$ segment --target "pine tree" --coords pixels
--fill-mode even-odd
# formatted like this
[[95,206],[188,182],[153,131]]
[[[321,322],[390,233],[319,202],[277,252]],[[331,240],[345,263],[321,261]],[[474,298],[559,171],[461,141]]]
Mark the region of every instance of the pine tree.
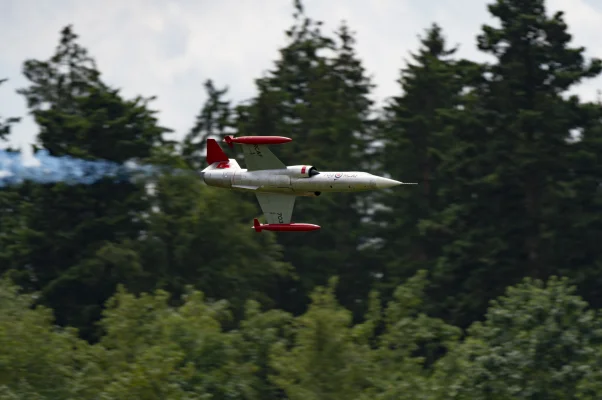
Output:
[[[446,161],[444,179],[453,183],[440,192],[442,202],[449,206],[433,220],[431,227],[447,233],[448,239],[436,271],[435,307],[442,313],[464,326],[483,314],[488,301],[525,276],[543,279],[566,268],[576,276],[591,267],[596,257],[576,263],[574,257],[579,251],[577,244],[585,233],[574,218],[580,214],[576,206],[581,200],[593,207],[592,199],[574,198],[570,210],[562,207],[576,179],[582,182],[588,174],[579,177],[567,172],[576,169],[580,146],[574,146],[569,139],[572,131],[584,127],[598,124],[581,111],[582,107],[577,97],[564,98],[566,91],[584,79],[596,76],[602,68],[599,60],[585,61],[582,48],[570,47],[571,36],[560,12],[551,17],[547,16],[543,0],[499,0],[489,6],[490,13],[501,21],[501,29],[485,25],[478,39],[480,49],[496,57],[496,62],[488,66],[483,81],[467,98],[467,105],[455,124],[459,139]],[[572,254],[563,253],[561,246],[570,248]],[[571,244],[565,243],[567,234],[573,237]]]
[[[344,23],[332,39],[321,32],[319,21],[314,21],[307,17],[300,2],[295,2],[295,25],[286,33],[291,42],[280,51],[281,57],[276,63],[276,69],[257,81],[259,94],[252,104],[237,107],[238,134],[282,135],[291,137],[294,141],[273,150],[287,164],[309,164],[322,171],[361,169],[364,165],[366,148],[371,128],[370,121],[371,102],[368,98],[372,85],[354,51],[354,37]],[[279,291],[280,304],[288,310],[301,312],[308,300],[307,295],[315,285],[324,284],[331,275],[339,275],[341,280],[340,293],[344,306],[350,306],[368,290],[371,265],[364,259],[358,249],[364,239],[362,232],[362,195],[348,194],[330,194],[315,198],[298,198],[292,220],[319,223],[323,227],[318,235],[304,235],[303,239],[282,235],[278,239],[285,249],[285,258],[296,267],[299,282],[282,282]]]
[[566,155],[568,168],[562,172],[563,178],[560,188],[554,227],[557,233],[555,239],[554,256],[563,262],[558,264],[559,273],[572,278],[573,283],[577,284],[581,294],[596,308],[602,307],[602,252],[600,248],[600,239],[602,235],[602,186],[599,181],[602,176],[602,108],[601,101],[580,106],[578,114],[581,123],[579,137],[570,144],[570,151]]
[[148,197],[153,206],[148,218],[149,225],[139,243],[138,251],[145,278],[140,280],[140,287],[146,291],[159,288],[167,291],[176,299],[185,293],[189,286],[202,291],[211,301],[228,300],[236,316],[241,318],[246,300],[253,299],[268,307],[275,306],[270,294],[278,280],[290,276],[290,266],[282,261],[282,249],[277,243],[273,234],[259,235],[251,228],[249,222],[256,214],[256,209],[249,199],[240,199],[237,193],[213,188],[201,183],[196,175],[172,175],[166,174],[157,180],[153,193]]
[[438,195],[439,189],[449,183],[442,179],[440,170],[442,161],[455,144],[454,134],[449,128],[451,121],[449,116],[462,102],[461,93],[478,68],[470,62],[453,58],[457,50],[448,46],[440,26],[433,24],[421,39],[419,52],[412,54],[412,59],[402,71],[399,82],[402,94],[392,98],[385,108],[379,131],[379,138],[383,145],[378,153],[382,174],[390,174],[393,178],[407,182],[416,182],[420,186],[407,186],[384,192],[379,192],[376,201],[385,207],[377,209],[373,219],[376,224],[374,235],[379,239],[373,250],[379,257],[383,266],[382,286],[395,287],[403,279],[414,274],[417,269],[431,268],[439,254],[440,244],[437,233],[422,229],[422,223],[446,206]]
[[186,136],[183,143],[182,154],[185,160],[193,167],[199,169],[204,168],[204,152],[207,138],[216,136],[223,137],[229,130],[233,123],[232,118],[232,112],[230,102],[223,99],[228,91],[227,87],[220,89],[216,88],[212,80],[207,80],[204,85],[207,95],[207,99],[196,118],[194,126]]
[[[91,338],[95,329],[92,324],[99,316],[102,305],[112,293],[117,283],[137,282],[141,275],[138,257],[131,247],[131,242],[136,240],[146,225],[144,214],[148,208],[145,185],[104,179],[94,184],[69,186],[61,183],[46,185],[26,184],[19,189],[22,195],[18,212],[22,220],[20,226],[5,240],[10,253],[5,255],[12,275],[25,289],[40,291],[39,302],[50,306],[57,312],[57,322],[78,327],[86,337]],[[162,136],[168,130],[157,125],[154,112],[148,109],[149,99],[138,98],[127,100],[103,82],[93,60],[77,42],[77,36],[69,25],[62,30],[60,43],[54,55],[47,61],[29,60],[24,63],[24,73],[31,85],[19,91],[26,99],[32,114],[40,129],[36,146],[45,149],[53,156],[68,155],[84,159],[101,159],[123,162],[134,158],[143,161],[150,159],[156,146],[163,143]]]
[[[0,116],[0,141],[4,140],[8,139],[7,138],[10,134],[11,126],[16,123],[20,122],[20,118],[16,117],[2,118],[2,116]],[[6,79],[0,79],[0,86],[8,80]]]
[[[20,200],[19,192],[12,187],[7,187],[2,183],[8,183],[11,178],[10,176],[4,176],[3,172],[0,168],[0,273],[4,271],[7,263],[7,257],[9,257],[9,251],[7,248],[10,242],[10,233],[17,229],[20,225],[19,216],[16,211]],[[4,118],[0,116],[0,143],[5,142],[10,136],[12,126],[20,121],[20,118],[14,117]],[[14,152],[14,149],[8,148],[1,151]],[[5,79],[0,79],[0,86],[7,80]]]

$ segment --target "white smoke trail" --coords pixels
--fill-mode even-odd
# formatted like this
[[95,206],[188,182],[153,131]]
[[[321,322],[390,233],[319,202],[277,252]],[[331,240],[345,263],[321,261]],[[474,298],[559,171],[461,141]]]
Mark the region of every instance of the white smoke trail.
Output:
[[34,154],[30,160],[19,153],[0,150],[0,187],[20,184],[26,181],[32,181],[38,183],[56,183],[61,182],[72,185],[77,184],[89,185],[105,178],[111,178],[117,180],[131,181],[142,178],[156,175],[165,170],[165,168],[151,165],[141,165],[132,161],[121,164],[104,160],[85,160],[67,156],[56,157],[52,156],[45,150],[41,150]]

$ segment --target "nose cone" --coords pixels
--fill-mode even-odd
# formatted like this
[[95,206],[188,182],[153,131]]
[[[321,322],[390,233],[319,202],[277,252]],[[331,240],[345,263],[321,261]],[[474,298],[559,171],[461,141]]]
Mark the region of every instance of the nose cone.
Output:
[[380,177],[375,178],[376,188],[380,189],[384,189],[389,188],[403,184],[401,182],[391,179]]

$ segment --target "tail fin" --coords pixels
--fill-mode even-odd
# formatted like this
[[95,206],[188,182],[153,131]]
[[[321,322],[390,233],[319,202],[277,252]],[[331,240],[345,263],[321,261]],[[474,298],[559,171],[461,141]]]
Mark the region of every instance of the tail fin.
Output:
[[206,160],[209,166],[210,165],[216,162],[228,162],[229,160],[228,156],[225,154],[215,139],[207,139],[206,154]]

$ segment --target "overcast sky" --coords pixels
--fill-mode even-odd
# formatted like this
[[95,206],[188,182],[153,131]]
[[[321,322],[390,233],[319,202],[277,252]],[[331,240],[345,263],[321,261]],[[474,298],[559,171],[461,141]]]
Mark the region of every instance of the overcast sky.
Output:
[[[278,57],[278,49],[285,44],[284,32],[292,24],[293,0],[104,0],[100,1],[72,0],[0,0],[0,78],[9,78],[8,82],[0,87],[0,116],[26,116],[25,102],[14,90],[27,84],[21,73],[22,62],[29,58],[45,60],[52,55],[63,27],[72,23],[81,43],[97,61],[106,82],[122,89],[126,96],[159,96],[153,105],[159,112],[160,122],[176,131],[177,138],[181,138],[192,125],[195,116],[204,100],[203,82],[210,77],[218,86],[229,85],[231,99],[237,101],[250,98],[255,94],[254,79],[270,68]],[[377,101],[399,93],[396,79],[408,53],[417,48],[419,34],[434,21],[440,24],[451,43],[460,45],[460,56],[482,61],[485,57],[476,50],[476,37],[483,23],[492,23],[486,7],[489,0],[304,0],[306,12],[312,18],[323,21],[327,32],[335,30],[344,19],[356,33],[358,53],[377,87],[375,95]],[[575,44],[587,47],[587,55],[602,58],[602,0],[548,0],[549,12],[564,10]],[[38,131],[32,120],[27,116],[14,130],[13,145],[21,146],[31,142]],[[576,90],[584,99],[593,100],[602,88],[602,79],[598,78],[582,85]]]

